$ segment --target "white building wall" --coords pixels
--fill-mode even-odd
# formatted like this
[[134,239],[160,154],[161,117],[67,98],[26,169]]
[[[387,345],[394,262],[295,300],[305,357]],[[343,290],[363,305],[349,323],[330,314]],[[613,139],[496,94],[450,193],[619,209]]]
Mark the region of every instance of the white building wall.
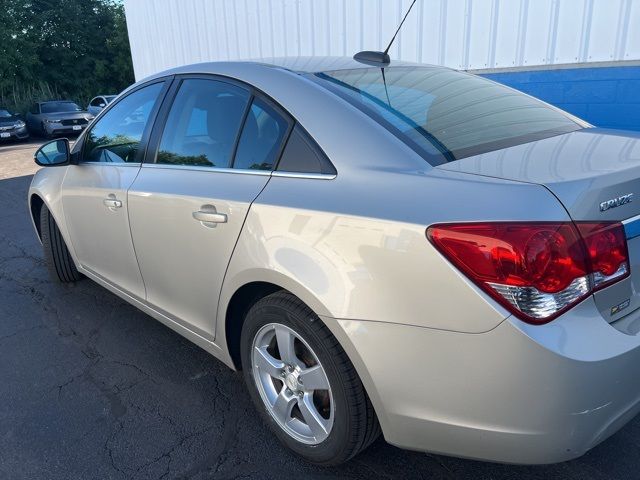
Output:
[[[383,50],[412,0],[124,0],[136,79],[172,67],[196,62],[283,56],[350,56],[361,50]],[[418,0],[390,52],[392,58],[441,65],[470,70],[560,64],[640,60],[640,0]]]

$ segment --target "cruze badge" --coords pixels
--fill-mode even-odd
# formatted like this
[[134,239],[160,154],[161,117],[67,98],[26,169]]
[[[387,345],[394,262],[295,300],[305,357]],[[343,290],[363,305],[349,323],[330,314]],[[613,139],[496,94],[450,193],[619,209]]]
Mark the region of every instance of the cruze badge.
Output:
[[633,197],[633,193],[628,193],[630,194],[623,195],[616,198],[605,201],[600,203],[600,211],[603,212],[609,209],[621,206],[631,202]]

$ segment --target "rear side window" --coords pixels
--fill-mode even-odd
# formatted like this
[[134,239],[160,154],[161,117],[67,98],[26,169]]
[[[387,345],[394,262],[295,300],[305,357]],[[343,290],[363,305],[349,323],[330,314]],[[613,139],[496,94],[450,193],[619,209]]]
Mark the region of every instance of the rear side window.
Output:
[[159,82],[139,89],[131,93],[121,100],[95,123],[86,137],[84,148],[83,161],[90,162],[117,163],[140,163],[142,154],[139,147],[153,109],[157,102],[163,87],[165,83]]
[[233,167],[239,169],[272,170],[274,166],[281,148],[282,142],[287,132],[289,124],[275,109],[259,98],[254,98],[243,127]]
[[326,156],[302,128],[297,124],[293,130],[285,147],[277,167],[277,171],[297,173],[318,174],[330,174],[335,175],[336,171],[334,167]]
[[237,86],[215,80],[199,79],[188,79],[183,81],[172,105],[165,125],[156,160],[157,164],[185,165],[227,168],[231,166],[235,144],[250,97],[247,91]]
[[354,69],[319,73],[315,74],[322,85],[344,98],[383,125],[434,165],[581,129],[585,126],[569,115],[524,94],[480,77],[439,67],[400,67]]

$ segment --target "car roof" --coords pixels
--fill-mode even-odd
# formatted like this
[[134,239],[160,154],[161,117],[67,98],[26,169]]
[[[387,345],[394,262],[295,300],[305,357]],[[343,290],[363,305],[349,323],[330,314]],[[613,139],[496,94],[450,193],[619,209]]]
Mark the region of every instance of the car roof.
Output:
[[57,103],[75,103],[71,100],[49,100],[47,101],[43,101],[39,102],[40,104]]
[[[315,73],[327,71],[332,71],[352,69],[369,68],[376,67],[376,65],[362,63],[353,59],[353,57],[338,57],[334,56],[316,57],[304,57],[279,57],[267,58],[259,60],[249,60],[248,62],[257,63],[273,67],[283,68],[298,73]],[[414,63],[399,61],[392,61],[387,67],[398,66],[417,65]]]
[[[235,68],[240,69],[244,67],[263,68],[281,68],[298,74],[354,69],[376,68],[378,65],[365,64],[357,61],[350,57],[342,57],[328,56],[318,57],[301,56],[297,57],[278,57],[247,60],[208,62],[186,65],[174,68],[152,75],[148,79],[177,74],[204,73],[218,73],[221,67],[227,70]],[[414,66],[421,65],[416,63],[392,60],[385,68],[390,68],[400,66]]]

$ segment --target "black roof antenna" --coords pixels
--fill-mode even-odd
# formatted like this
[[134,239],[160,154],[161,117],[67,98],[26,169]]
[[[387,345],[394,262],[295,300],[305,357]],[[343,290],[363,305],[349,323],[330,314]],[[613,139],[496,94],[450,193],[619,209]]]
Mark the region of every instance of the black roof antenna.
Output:
[[353,58],[358,62],[374,66],[388,65],[391,60],[388,52],[390,48],[395,40],[407,17],[417,0],[413,0],[401,22],[384,52],[372,51],[362,51],[355,54]]

